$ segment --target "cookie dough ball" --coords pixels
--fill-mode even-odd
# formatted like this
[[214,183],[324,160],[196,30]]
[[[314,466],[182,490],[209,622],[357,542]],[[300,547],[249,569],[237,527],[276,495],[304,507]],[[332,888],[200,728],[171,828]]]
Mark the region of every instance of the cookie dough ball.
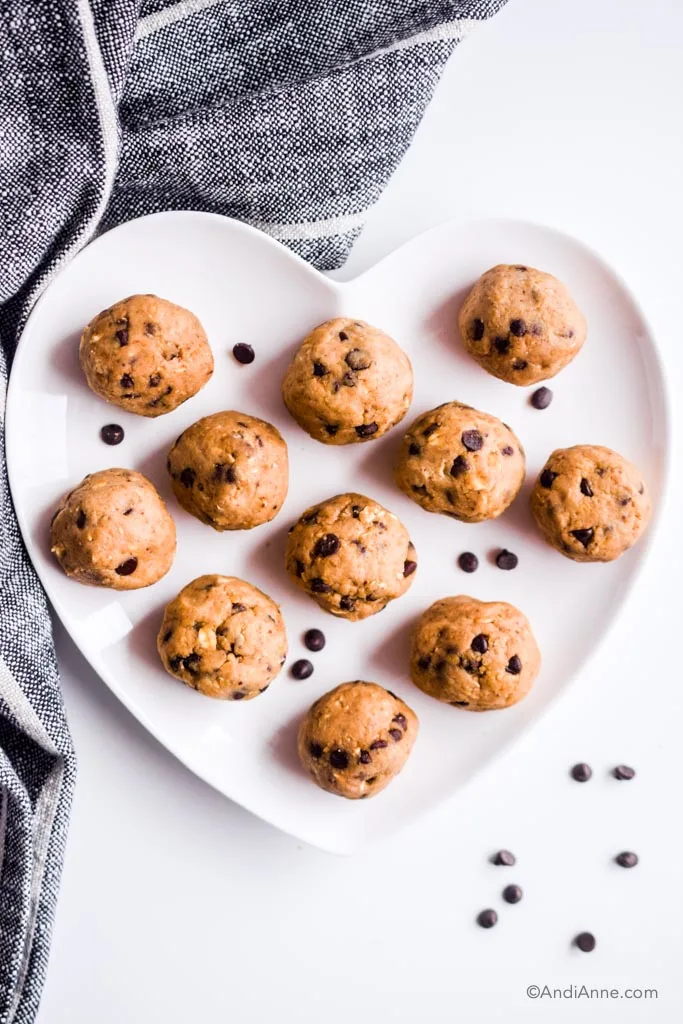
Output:
[[531,494],[531,511],[538,527],[548,543],[567,557],[580,562],[609,562],[619,557],[635,543],[646,529],[651,513],[650,497],[638,469],[624,457],[606,447],[590,445],[580,445],[552,452],[541,472]]
[[552,275],[526,266],[498,265],[482,275],[465,300],[459,315],[459,328],[467,350],[482,367],[494,376],[513,384],[528,385],[553,377],[578,354],[586,338],[586,322],[564,285]]
[[386,787],[407,761],[417,734],[419,724],[416,714],[394,694],[373,682],[356,681],[341,684],[320,698],[312,705],[300,726],[298,734],[298,751],[302,764],[317,785],[328,792],[350,799],[361,799],[373,796]]
[[221,699],[248,700],[264,692],[280,671],[287,655],[287,642],[284,622],[279,607],[271,598],[249,583],[237,578],[218,575],[204,575],[190,582],[166,608],[156,644],[166,672],[207,696]]
[[525,472],[525,457],[522,445],[510,428],[495,417],[457,402],[449,402],[420,416],[405,435],[395,472],[396,482],[400,489],[427,511],[439,513],[470,523],[497,517],[511,504],[523,484]]
[[90,388],[103,399],[130,412],[150,418],[170,412],[197,393],[212,376],[214,365],[212,352],[202,325],[193,313],[171,302],[153,295],[134,295],[115,304],[97,315],[84,329],[80,343],[80,363]]
[[202,418],[183,432],[170,450],[167,465],[176,498],[185,510],[217,531],[250,529],[270,521],[277,515],[286,497],[288,489],[288,455],[286,443],[276,428],[266,421],[236,411],[224,411]]
[[172,566],[176,545],[175,523],[152,483],[139,473],[128,469],[115,468],[100,471],[87,476],[79,485],[62,499],[51,523],[51,549],[66,574],[81,583],[108,587],[119,590],[130,590],[149,586],[163,577]]
[[412,400],[413,374],[409,358],[388,335],[364,322],[337,317],[320,325],[303,341],[285,375],[282,387],[284,401],[293,418],[312,438],[327,444],[343,445],[379,438],[404,417]]
[[540,667],[540,653],[527,618],[516,607],[504,602],[483,602],[469,596],[456,596],[435,601],[420,617],[412,638],[411,673],[414,683],[427,694],[441,701],[472,711],[484,711],[508,707],[518,702],[528,693]]
[[302,588],[326,611],[350,620],[364,619],[382,610],[389,602],[405,593],[411,585],[417,565],[416,553],[406,529],[397,517],[375,501],[360,494],[349,493],[336,496],[306,510],[290,531],[286,553],[286,567],[295,582]]

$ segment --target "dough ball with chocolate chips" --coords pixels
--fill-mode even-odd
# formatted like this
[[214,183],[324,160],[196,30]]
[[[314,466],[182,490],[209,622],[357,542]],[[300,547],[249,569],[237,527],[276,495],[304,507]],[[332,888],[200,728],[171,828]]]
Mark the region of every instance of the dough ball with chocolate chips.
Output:
[[149,586],[163,577],[172,566],[176,545],[175,523],[152,483],[139,473],[128,469],[115,468],[100,471],[85,477],[81,483],[61,500],[51,524],[51,549],[66,574],[81,583],[108,587],[119,590],[130,590]]
[[204,575],[190,582],[166,608],[157,641],[158,650],[165,669],[182,682],[208,696],[221,699],[248,700],[264,692],[279,673],[287,655],[286,630],[279,606],[268,596],[252,585],[238,578],[219,575]]
[[317,785],[328,792],[350,799],[361,799],[373,796],[386,787],[405,765],[416,737],[419,724],[416,714],[394,694],[373,682],[356,681],[344,683],[322,696],[312,705],[300,726],[298,734],[298,751],[302,764]]
[[250,529],[270,521],[277,515],[286,497],[288,489],[288,455],[286,443],[276,428],[266,421],[235,411],[224,411],[202,418],[184,431],[170,450],[167,463],[174,493],[183,509],[218,531]]
[[343,445],[379,438],[404,417],[412,400],[413,376],[410,360],[393,339],[380,330],[364,322],[345,318],[336,318],[320,325],[303,341],[285,375],[282,387],[284,401],[293,418],[312,438],[327,444]]
[[518,702],[528,693],[540,667],[540,653],[528,620],[516,607],[504,602],[483,602],[469,596],[456,596],[435,601],[420,617],[412,638],[411,673],[413,681],[422,691],[439,700],[470,711],[484,711],[508,707]]
[[523,265],[498,265],[483,274],[468,295],[459,313],[459,327],[466,349],[483,368],[496,377],[516,385],[528,385],[556,376],[577,354],[586,340],[586,321],[563,284],[550,274]]
[[578,562],[609,562],[617,558],[635,544],[647,527],[652,512],[648,491],[636,466],[609,448],[592,445],[579,445],[553,451],[541,472],[531,494],[531,510],[537,525],[547,542],[564,555]]
[[427,511],[439,513],[470,523],[497,517],[513,502],[523,484],[525,472],[525,455],[520,441],[509,427],[495,417],[457,402],[449,402],[420,416],[405,435],[395,471],[396,482],[400,489]]
[[286,553],[286,567],[295,582],[302,588],[326,611],[353,621],[363,619],[380,611],[391,601],[408,591],[417,568],[416,553],[406,529],[397,517],[375,501],[360,494],[348,493],[336,496],[306,510],[290,531]]
[[212,376],[214,365],[212,352],[202,325],[193,313],[171,302],[153,295],[135,295],[118,302],[97,315],[84,329],[80,343],[80,363],[90,388],[103,399],[130,412],[150,418],[170,412],[197,393]]

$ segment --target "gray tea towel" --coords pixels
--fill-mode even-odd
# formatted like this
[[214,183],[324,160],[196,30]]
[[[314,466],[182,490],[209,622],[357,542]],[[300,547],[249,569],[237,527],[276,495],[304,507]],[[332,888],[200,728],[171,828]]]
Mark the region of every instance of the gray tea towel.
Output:
[[[206,209],[242,219],[276,237],[323,270],[340,265],[412,137],[450,53],[473,24],[494,14],[506,0],[69,0],[0,0],[0,385],[4,391],[17,335],[35,298],[57,270],[97,233],[130,218],[165,209]],[[10,500],[4,462],[4,423],[0,421],[0,788],[0,1024],[34,1020],[46,965],[75,773],[74,753],[65,718],[45,599],[24,552]]]

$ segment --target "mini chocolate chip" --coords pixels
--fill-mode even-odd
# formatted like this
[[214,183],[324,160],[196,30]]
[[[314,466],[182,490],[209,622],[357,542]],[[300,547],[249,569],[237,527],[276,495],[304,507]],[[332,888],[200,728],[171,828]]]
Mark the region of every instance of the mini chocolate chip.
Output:
[[151,322],[146,322],[144,327],[144,331],[146,335],[154,335],[156,332],[156,325]]
[[307,649],[313,652],[319,652],[325,647],[326,639],[323,632],[318,629],[314,628],[306,631],[304,635],[304,643]]
[[348,336],[346,332],[342,331],[340,331],[338,336],[340,340],[344,341],[348,340]]
[[454,460],[450,469],[450,473],[453,477],[457,477],[461,475],[469,469],[469,464],[463,455],[459,455]]
[[460,700],[458,701],[454,701],[448,702],[453,706],[469,706],[469,701]]
[[496,337],[493,341],[493,345],[496,350],[499,354],[508,354],[510,347],[510,340],[506,337]]
[[545,468],[540,475],[540,483],[543,488],[547,489],[551,488],[554,480],[558,475],[558,474],[549,469]]
[[381,749],[386,748],[388,745],[387,740],[379,739],[375,741],[370,745],[370,750]]
[[461,666],[464,671],[472,675],[476,674],[478,667],[476,663],[468,659],[463,659],[461,662]]
[[525,266],[521,265],[518,265],[514,268],[518,271],[523,272],[525,272],[529,269]]
[[525,370],[528,366],[528,361],[521,359],[515,359],[512,364],[512,369],[516,371],[520,371]]
[[625,765],[619,765],[614,768],[612,775],[618,780],[628,781],[634,779],[636,772],[632,767]]
[[516,858],[510,851],[503,849],[498,851],[492,858],[492,863],[499,866],[514,866],[516,863]]
[[420,445],[414,442],[409,445],[409,455],[416,456],[420,455],[422,450]]
[[570,328],[565,332],[564,337],[571,338],[574,336],[574,329]]
[[471,649],[480,654],[486,653],[489,645],[487,636],[483,634],[478,634],[473,639],[471,643]]
[[515,655],[510,658],[510,659],[506,667],[506,672],[510,674],[517,675],[521,673],[522,669],[522,664],[519,656]]
[[620,866],[626,868],[634,868],[638,863],[638,856],[632,852],[625,851],[618,854],[615,858],[616,863]]
[[592,776],[592,770],[588,764],[584,763],[578,763],[571,767],[570,773],[573,779],[578,782],[587,782]]
[[134,379],[128,374],[126,373],[121,376],[120,382],[120,387],[123,389],[130,389],[134,387]]
[[475,429],[464,431],[461,437],[461,440],[464,446],[468,451],[472,452],[480,450],[483,446],[484,440],[480,432]]
[[235,691],[232,695],[232,699],[235,700],[241,700],[245,698],[246,694],[243,692],[239,691]]
[[503,891],[502,896],[505,901],[510,904],[517,904],[522,898],[522,889],[517,885],[507,885]]
[[362,510],[360,506],[354,505],[353,504],[351,511],[352,517],[356,519],[359,518],[360,514]]
[[582,478],[580,484],[580,489],[582,494],[588,497],[593,497],[593,492],[589,482],[586,478]]
[[423,495],[427,495],[427,489],[425,485],[416,485],[412,484],[411,488],[413,492]]
[[346,355],[345,360],[351,369],[357,371],[363,370],[370,367],[372,360],[370,355],[365,349],[352,349]]
[[185,467],[180,474],[180,481],[184,487],[191,488],[195,482],[196,474],[194,470],[189,467]]
[[475,318],[471,321],[470,330],[472,340],[478,341],[482,339],[485,331],[485,323],[479,318]]
[[129,336],[127,328],[123,328],[115,331],[115,337],[121,347],[126,347],[129,343]]
[[295,562],[295,572],[297,577],[300,578],[302,577],[305,569],[304,563],[297,559]]
[[323,748],[320,744],[312,741],[309,745],[309,753],[312,758],[317,759],[321,757],[323,753]]
[[476,555],[471,552],[462,552],[458,558],[458,564],[461,570],[467,573],[472,573],[476,571],[479,563]]
[[355,605],[355,600],[348,596],[342,596],[340,600],[340,609],[344,611],[352,611]]
[[426,655],[420,657],[417,663],[419,668],[424,671],[430,667],[431,661],[431,656]]
[[162,640],[163,643],[167,643],[170,639],[173,633],[173,629],[168,629],[165,633]]
[[392,721],[396,722],[405,730],[407,727],[407,720],[405,716],[401,713],[394,715]]
[[348,767],[349,760],[348,755],[343,749],[337,748],[330,752],[329,757],[330,764],[335,768],[342,770]]
[[502,549],[498,553],[495,560],[498,568],[504,570],[512,570],[516,568],[518,564],[518,556],[512,552],[506,549]]
[[590,952],[594,950],[596,945],[596,939],[591,933],[583,932],[576,936],[574,942],[579,949],[584,952]]
[[644,484],[641,482],[639,486],[638,493],[643,496],[645,489]]
[[195,651],[182,659],[182,663],[185,670],[191,673],[196,673],[200,664],[200,656]]
[[313,592],[322,594],[332,592],[332,587],[320,578],[313,578],[310,582],[310,587]]
[[161,376],[158,372],[150,376],[148,382],[149,387],[153,388],[158,386],[161,382]]
[[516,337],[523,337],[527,332],[527,327],[525,321],[521,319],[514,319],[510,321],[510,332]]
[[379,428],[377,423],[373,422],[372,423],[359,425],[354,428],[359,437],[369,437],[376,433]]
[[371,763],[372,758],[368,750],[360,750],[359,760],[361,764],[367,764]]
[[413,560],[406,560],[404,563],[404,577],[407,577],[414,573],[417,568],[417,562]]
[[241,613],[247,610],[247,607],[243,603],[237,602],[233,602],[231,606],[231,614],[236,614]]
[[510,456],[514,455],[514,448],[511,446],[506,446],[501,449],[502,456]]
[[342,380],[342,384],[347,387],[355,387],[357,383],[357,377],[354,372],[348,371],[343,375]]
[[339,427],[338,425],[330,424],[325,424],[325,429],[329,436],[334,436],[338,433]]
[[81,509],[78,514],[77,518],[76,523],[77,528],[82,529],[86,526],[87,518],[85,512]]
[[316,360],[313,364],[313,375],[316,377],[320,377],[325,376],[328,372],[327,368],[321,363]]
[[594,529],[592,528],[579,529],[570,531],[570,534],[586,549],[592,541],[594,537]]
[[235,359],[241,364],[246,365],[252,363],[255,358],[255,354],[251,345],[244,343],[239,343],[233,346],[233,354]]
[[338,536],[332,533],[328,533],[319,539],[313,548],[312,557],[317,558],[323,558],[328,557],[336,553],[340,547],[340,540]]
[[532,393],[530,401],[533,407],[538,410],[544,410],[550,405],[553,399],[553,394],[552,390],[544,386],[543,386]]
[[128,576],[135,572],[138,564],[138,559],[135,557],[131,557],[116,567],[115,572],[121,576]]
[[169,666],[174,673],[178,671],[182,662],[182,657],[178,655],[173,657],[169,661]]
[[118,445],[124,438],[124,430],[119,424],[107,424],[101,428],[100,435],[102,440],[109,445]]
[[477,918],[477,922],[480,927],[488,929],[494,926],[497,922],[498,916],[495,910],[491,909],[487,909],[480,912]]
[[303,680],[309,678],[313,673],[314,669],[312,663],[306,659],[298,659],[292,666],[291,673],[294,678],[298,680]]
[[396,742],[400,741],[403,737],[403,733],[401,730],[394,728],[388,730],[389,734],[392,738]]

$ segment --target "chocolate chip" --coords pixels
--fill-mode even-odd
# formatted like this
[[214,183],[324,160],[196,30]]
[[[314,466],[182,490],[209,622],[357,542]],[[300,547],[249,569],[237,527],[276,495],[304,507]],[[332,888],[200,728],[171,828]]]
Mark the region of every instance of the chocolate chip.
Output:
[[512,570],[516,568],[518,564],[518,556],[512,552],[506,549],[501,549],[498,553],[495,560],[498,568],[504,570]]
[[126,347],[129,343],[129,336],[127,328],[123,328],[115,331],[115,337],[121,347]]
[[510,332],[516,337],[523,337],[527,332],[527,327],[525,321],[521,319],[514,319],[510,321]]
[[392,721],[396,722],[405,730],[407,727],[407,720],[405,716],[401,712],[393,717]]
[[420,455],[422,450],[419,444],[412,442],[409,446],[409,455],[416,456]]
[[495,910],[491,909],[487,909],[480,912],[477,918],[477,922],[480,927],[488,929],[494,926],[497,922],[498,916]]
[[300,578],[302,577],[305,569],[304,563],[297,559],[295,561],[295,572],[297,577]]
[[406,560],[404,563],[404,577],[407,577],[414,573],[417,568],[417,562],[413,560]]
[[313,364],[313,375],[316,377],[320,377],[325,376],[328,372],[327,368],[321,363],[316,360]]
[[510,851],[503,849],[498,851],[492,858],[492,863],[499,866],[514,866],[516,863],[516,858]]
[[340,600],[340,609],[344,611],[350,611],[354,609],[355,603],[355,599],[348,596],[342,596]]
[[516,371],[520,371],[525,370],[528,366],[528,361],[520,359],[515,359],[512,364],[512,369]]
[[348,755],[343,749],[337,748],[330,752],[329,759],[330,763],[334,768],[342,770],[348,767],[349,760]]
[[338,433],[339,427],[338,425],[329,424],[325,424],[325,429],[329,436],[334,436]]
[[322,631],[314,628],[306,631],[304,635],[304,643],[307,649],[313,652],[319,652],[325,647],[326,639]]
[[362,510],[360,506],[353,505],[351,510],[352,518],[358,519]]
[[554,480],[558,475],[558,474],[549,469],[545,468],[540,475],[540,483],[543,488],[547,489],[551,488]]
[[320,744],[312,741],[309,745],[309,753],[311,757],[317,760],[322,756],[323,752],[323,748]]
[[470,330],[472,340],[478,341],[482,339],[485,331],[485,324],[480,318],[475,318],[471,321]]
[[469,706],[469,701],[460,700],[458,701],[454,701],[448,702],[453,706]]
[[596,945],[596,939],[591,933],[585,932],[577,935],[574,941],[576,946],[583,952],[590,952],[594,950]]
[[340,331],[338,336],[340,340],[344,341],[348,340],[348,336],[346,332],[342,331]]
[[361,764],[367,764],[371,763],[372,758],[368,750],[361,750],[359,756],[359,760]]
[[357,383],[357,377],[355,373],[348,371],[343,375],[342,380],[342,385],[349,387],[355,387]]
[[138,564],[138,559],[134,557],[131,557],[116,567],[115,572],[121,576],[128,576],[135,572]]
[[144,326],[144,334],[151,336],[156,333],[156,325],[151,322],[146,322]]
[[517,675],[521,673],[522,669],[522,664],[519,656],[515,655],[510,658],[510,659],[506,667],[506,672],[510,674]]
[[502,896],[505,901],[510,904],[517,904],[522,898],[522,889],[517,885],[507,885],[503,891]]
[[196,474],[194,470],[189,467],[185,467],[180,474],[180,481],[184,487],[191,488],[195,482]]
[[587,782],[592,776],[592,770],[588,764],[584,763],[578,763],[571,767],[570,775],[576,782]]
[[231,606],[231,614],[236,614],[241,613],[247,610],[247,607],[243,603],[237,602],[233,602]]
[[241,700],[245,698],[246,694],[243,692],[239,691],[235,691],[232,695],[232,700]]
[[427,489],[425,485],[416,485],[412,484],[411,488],[413,492],[423,495],[427,495]]
[[168,629],[164,634],[162,641],[163,643],[167,643],[170,640],[173,633],[173,629]]
[[322,578],[313,578],[310,582],[310,587],[313,592],[322,594],[332,592],[332,587],[326,583]]
[[615,862],[620,866],[626,868],[634,868],[638,863],[638,856],[632,852],[625,851],[618,854],[615,858]]
[[431,661],[431,657],[427,655],[419,657],[417,664],[419,668],[424,671],[430,667]]
[[553,399],[553,394],[552,390],[544,386],[543,386],[532,393],[530,401],[533,407],[538,410],[544,410],[550,405]]
[[636,773],[634,769],[626,765],[619,765],[614,768],[612,775],[618,780],[628,781],[633,779]]
[[478,634],[473,639],[471,643],[471,649],[480,654],[486,653],[489,645],[487,636],[483,634]]
[[134,508],[130,507],[124,511],[122,515],[127,516],[133,513],[133,509]]
[[152,388],[157,387],[161,382],[161,376],[158,372],[150,376],[148,382],[148,386]]
[[303,680],[309,678],[313,673],[314,669],[312,663],[306,659],[298,659],[292,666],[291,673],[294,678],[298,680]]
[[370,750],[381,749],[386,748],[388,745],[387,740],[379,739],[375,741],[370,745]]
[[76,522],[77,529],[82,529],[86,526],[87,518],[85,512],[81,509],[78,514]]
[[400,741],[403,737],[403,733],[401,730],[394,728],[388,730],[389,734],[392,738],[396,742]]
[[172,672],[178,672],[179,669],[182,662],[182,656],[173,656],[169,661],[169,666]]
[[477,673],[478,667],[476,663],[468,659],[463,659],[461,662],[461,666],[463,670],[469,674],[473,675]]
[[484,440],[480,432],[475,429],[464,431],[461,437],[461,440],[464,446],[468,451],[472,452],[480,450],[483,446]]
[[594,530],[591,526],[591,528],[573,530],[569,533],[586,549],[592,541],[594,537]]
[[461,475],[469,469],[469,464],[463,455],[460,455],[455,458],[450,469],[450,473],[453,477],[457,477]]
[[502,456],[510,456],[514,455],[514,448],[511,446],[506,446],[501,449]]
[[102,440],[109,445],[118,445],[125,438],[124,430],[119,424],[107,424],[101,428],[100,435]]
[[182,659],[182,663],[185,670],[191,673],[196,673],[200,664],[200,655],[194,652]]
[[423,437],[427,438],[433,434],[439,427],[439,423],[433,423],[423,430]]
[[244,343],[239,343],[233,346],[233,354],[235,359],[241,364],[246,365],[252,363],[255,358],[255,354],[251,345]]
[[496,350],[499,354],[508,354],[510,347],[510,340],[506,337],[496,337],[493,341],[493,345]]
[[458,564],[461,570],[467,573],[472,573],[476,571],[479,563],[476,555],[471,552],[462,552],[458,558]]
[[347,354],[345,358],[346,363],[353,370],[359,371],[370,367],[372,360],[370,355],[365,349],[352,349]]
[[120,380],[120,387],[123,389],[132,389],[134,386],[134,380],[128,373],[123,374]]
[[518,265],[514,268],[518,271],[522,272],[526,272],[528,268],[522,265]]
[[340,547],[340,540],[338,536],[332,533],[328,533],[319,539],[313,548],[312,557],[317,558],[323,558],[328,557],[336,553]]
[[359,425],[354,428],[359,437],[369,437],[376,433],[378,429],[378,424],[374,422],[371,423]]
[[586,478],[582,478],[580,484],[580,489],[582,494],[588,497],[593,497],[593,492],[589,482]]

